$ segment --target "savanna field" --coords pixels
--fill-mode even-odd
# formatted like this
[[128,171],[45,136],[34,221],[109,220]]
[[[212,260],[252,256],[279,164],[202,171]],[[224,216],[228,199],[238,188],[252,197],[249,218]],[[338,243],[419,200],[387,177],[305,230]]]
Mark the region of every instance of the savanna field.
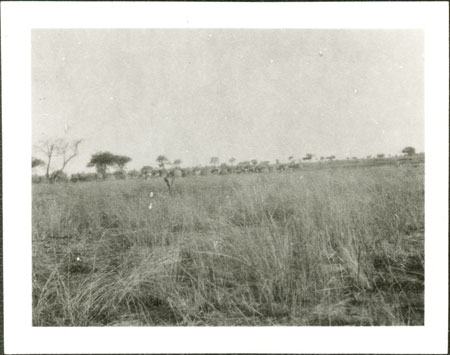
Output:
[[174,326],[237,326],[290,325],[294,326],[333,325],[424,325],[424,173],[423,166],[406,165],[325,169],[278,173],[188,177],[175,180],[172,195],[161,178],[73,183],[33,184],[33,326]]

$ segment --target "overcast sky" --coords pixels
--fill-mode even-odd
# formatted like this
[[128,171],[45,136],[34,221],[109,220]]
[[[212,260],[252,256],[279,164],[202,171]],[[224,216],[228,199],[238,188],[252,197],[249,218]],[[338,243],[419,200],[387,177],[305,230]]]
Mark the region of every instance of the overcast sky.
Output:
[[399,154],[404,146],[414,146],[419,151],[424,151],[423,82],[423,32],[410,30],[183,30],[32,30],[32,105],[33,145],[52,136],[68,139],[83,138],[79,156],[66,167],[68,172],[85,171],[91,155],[101,150],[132,157],[128,167],[139,169],[144,165],[156,166],[155,158],[162,153],[172,160],[181,159],[184,166],[209,163],[211,157],[218,156],[223,163],[233,156],[239,161],[254,159],[286,161],[292,155],[297,158],[313,152],[317,157],[333,154],[339,157],[374,155],[378,153]]

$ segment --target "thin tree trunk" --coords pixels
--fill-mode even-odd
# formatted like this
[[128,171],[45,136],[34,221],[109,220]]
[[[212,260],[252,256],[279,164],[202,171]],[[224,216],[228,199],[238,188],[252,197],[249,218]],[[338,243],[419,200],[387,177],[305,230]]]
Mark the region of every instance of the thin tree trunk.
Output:
[[48,181],[49,179],[49,172],[51,160],[51,155],[48,156],[48,161],[46,171],[46,177]]

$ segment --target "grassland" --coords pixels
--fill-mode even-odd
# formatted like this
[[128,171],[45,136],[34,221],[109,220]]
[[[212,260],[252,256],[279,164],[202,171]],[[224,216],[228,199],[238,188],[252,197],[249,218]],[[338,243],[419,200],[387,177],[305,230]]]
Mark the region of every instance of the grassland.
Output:
[[280,173],[197,177],[176,180],[173,194],[169,195],[162,179],[43,184],[33,185],[33,325],[38,326],[161,325],[420,325],[424,322],[424,175],[423,166],[390,166],[316,170]]

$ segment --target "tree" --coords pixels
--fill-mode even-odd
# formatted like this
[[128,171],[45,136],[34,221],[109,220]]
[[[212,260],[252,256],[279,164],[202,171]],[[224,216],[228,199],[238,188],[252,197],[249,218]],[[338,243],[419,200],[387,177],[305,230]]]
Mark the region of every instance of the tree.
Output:
[[238,173],[242,172],[246,172],[249,171],[250,166],[250,162],[248,161],[242,161],[244,162],[239,162],[237,165],[237,169]]
[[58,154],[62,156],[63,160],[62,167],[57,171],[63,172],[64,169],[70,161],[71,160],[79,154],[78,148],[82,141],[81,139],[70,142],[61,142],[60,146],[58,148]]
[[[114,166],[118,168],[118,172],[124,173],[125,165],[132,160],[131,158],[126,156],[116,155],[109,152],[100,152],[93,155],[92,156],[90,161],[87,166],[90,167],[96,167],[97,173],[101,174],[103,178],[106,176],[108,167],[114,167]],[[120,174],[116,176],[123,177]]]
[[46,157],[47,158],[46,167],[46,172],[45,177],[46,175],[47,180],[50,180],[50,170],[52,158],[56,155],[57,155],[59,147],[61,144],[61,140],[59,139],[49,139],[39,143],[38,148]]
[[97,173],[101,174],[103,178],[106,176],[107,171],[108,167],[113,166],[116,164],[116,156],[113,154],[109,152],[99,152],[93,155],[92,155],[91,159],[87,166],[88,167],[95,167],[97,172]]
[[112,173],[112,174],[116,180],[122,180],[127,178],[127,173],[123,170],[117,170]]
[[167,157],[163,155],[159,155],[156,160],[157,161],[160,168],[164,169],[165,167],[165,165],[170,164],[170,162]]
[[66,182],[68,181],[68,177],[67,176],[63,171],[59,170],[57,170],[52,173],[49,178],[51,182]]
[[219,163],[219,158],[217,157],[211,157],[210,161],[210,165],[211,164],[215,166]]
[[72,159],[78,155],[78,148],[82,140],[75,140],[71,142],[67,142],[66,140],[57,138],[59,139],[49,139],[40,143],[37,148],[45,155],[47,159],[46,168],[46,178],[50,180],[50,170],[52,159],[57,156],[62,156],[63,160],[62,167],[58,171],[62,172],[66,166]]
[[384,158],[385,154],[379,153],[381,154],[377,154],[377,158],[381,159]]
[[232,158],[229,159],[229,162],[232,166],[236,160],[233,156]]
[[173,163],[173,165],[176,165],[174,166],[179,167],[181,165],[182,161],[180,159],[176,159]]
[[33,157],[32,158],[32,168],[45,165],[44,161],[41,160],[37,158]]
[[119,171],[124,171],[125,165],[132,160],[131,158],[126,156],[122,156],[116,155],[115,157],[114,155],[115,164],[118,167]]
[[140,175],[139,171],[135,169],[131,170],[126,174],[130,177],[133,178],[138,178]]
[[408,156],[412,156],[416,154],[415,148],[413,147],[407,146],[409,147],[405,147],[402,151],[402,153],[406,154]]
[[309,153],[307,154],[306,155],[306,156],[301,159],[305,160],[311,160],[313,158],[313,154]]
[[330,161],[334,160],[336,157],[333,155],[329,156],[325,158],[328,159]]

